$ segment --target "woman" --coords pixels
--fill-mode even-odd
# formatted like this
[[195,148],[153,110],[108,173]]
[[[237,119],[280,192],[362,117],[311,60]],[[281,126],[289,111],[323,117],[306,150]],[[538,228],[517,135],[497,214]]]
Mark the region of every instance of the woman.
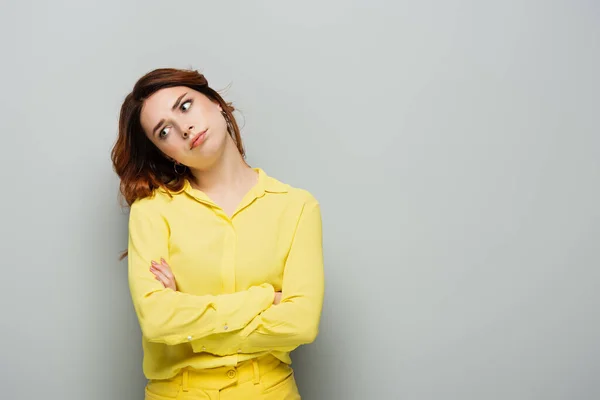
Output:
[[144,354],[143,369],[147,378],[146,399],[299,399],[289,353],[300,345],[312,342],[317,335],[324,293],[321,217],[318,201],[306,191],[289,186],[246,164],[239,128],[232,114],[233,107],[209,86],[204,76],[195,70],[159,69],[142,76],[121,107],[118,138],[112,153],[114,167],[121,180],[121,192],[130,206],[128,260],[130,291],[141,329]]

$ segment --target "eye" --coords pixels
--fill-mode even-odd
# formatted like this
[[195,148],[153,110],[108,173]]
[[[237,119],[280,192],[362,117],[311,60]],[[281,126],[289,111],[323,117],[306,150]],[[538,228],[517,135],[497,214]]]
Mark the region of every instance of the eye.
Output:
[[191,100],[187,100],[181,104],[180,109],[184,112],[188,110],[191,106],[192,105],[192,101]]
[[165,139],[168,134],[170,127],[166,127],[159,131],[158,135],[159,139]]

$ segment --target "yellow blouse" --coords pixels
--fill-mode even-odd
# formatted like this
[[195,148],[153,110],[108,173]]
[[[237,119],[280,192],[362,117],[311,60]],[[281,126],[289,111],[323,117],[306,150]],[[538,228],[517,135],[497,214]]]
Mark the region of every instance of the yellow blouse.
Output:
[[[300,345],[313,342],[317,335],[324,294],[324,281],[320,205],[309,192],[281,183],[257,167],[258,182],[246,195],[231,218],[202,192],[192,188],[188,181],[182,191],[175,193],[160,189],[155,191],[154,196],[136,201],[131,206],[129,220],[128,273],[131,296],[141,329],[144,354],[143,368],[147,379],[164,379],[174,376],[183,368],[200,369],[234,365],[239,362],[270,353],[286,363],[291,363],[289,353]],[[171,266],[179,291],[164,288],[150,271],[151,260],[159,261],[161,257]],[[274,291],[282,291],[281,304],[273,305]]]

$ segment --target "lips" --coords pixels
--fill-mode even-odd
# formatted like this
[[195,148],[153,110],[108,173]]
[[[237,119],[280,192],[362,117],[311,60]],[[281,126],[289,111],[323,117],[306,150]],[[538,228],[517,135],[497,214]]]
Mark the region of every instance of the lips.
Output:
[[199,146],[201,144],[202,144],[206,136],[206,135],[208,128],[197,135],[192,141],[190,147],[190,149],[192,149]]

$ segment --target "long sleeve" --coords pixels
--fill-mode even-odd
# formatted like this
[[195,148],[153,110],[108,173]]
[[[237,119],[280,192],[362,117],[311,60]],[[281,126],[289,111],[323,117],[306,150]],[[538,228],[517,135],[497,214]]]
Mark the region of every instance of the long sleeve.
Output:
[[250,353],[265,351],[290,351],[301,345],[312,342],[317,337],[324,296],[324,274],[322,240],[322,226],[320,206],[312,197],[304,206],[284,268],[282,290],[282,300],[280,304],[271,306],[252,320],[245,328],[237,332],[214,334],[191,343],[195,351],[208,351],[214,354],[222,355],[233,354],[237,352]]
[[143,336],[150,342],[174,345],[198,339],[214,333],[235,331],[241,329],[272,304],[274,296],[274,287],[268,284],[253,287],[247,290],[230,294],[200,296],[178,292],[164,288],[149,270],[152,260],[159,260],[162,256],[168,263],[169,237],[169,226],[161,213],[148,207],[148,203],[141,205],[135,202],[131,208],[129,220],[128,273],[130,290],[134,307],[138,317]]

